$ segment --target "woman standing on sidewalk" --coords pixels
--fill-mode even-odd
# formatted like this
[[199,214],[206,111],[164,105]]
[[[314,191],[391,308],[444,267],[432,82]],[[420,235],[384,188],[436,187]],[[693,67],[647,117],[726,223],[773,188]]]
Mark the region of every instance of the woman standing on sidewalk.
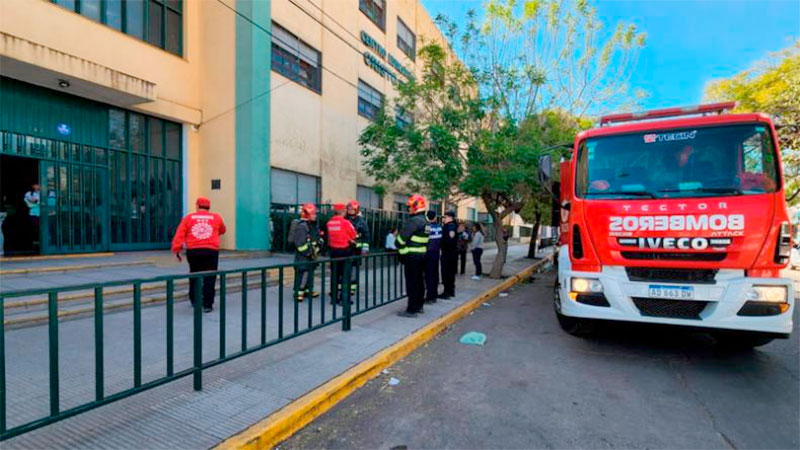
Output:
[[474,225],[472,239],[470,243],[470,250],[471,250],[476,271],[475,275],[471,277],[474,280],[480,280],[482,275],[482,268],[481,259],[483,252],[483,247],[484,235],[481,224],[476,222]]

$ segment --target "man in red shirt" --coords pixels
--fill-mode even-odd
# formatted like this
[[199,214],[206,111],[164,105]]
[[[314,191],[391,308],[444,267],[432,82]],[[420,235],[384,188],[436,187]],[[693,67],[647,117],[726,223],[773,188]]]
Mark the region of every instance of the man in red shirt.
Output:
[[344,217],[346,206],[341,203],[335,203],[333,207],[334,216],[327,222],[328,242],[330,249],[330,257],[332,261],[331,292],[331,304],[341,304],[341,298],[339,297],[343,284],[349,284],[350,274],[344,272],[345,265],[343,261],[335,261],[338,259],[349,257],[353,255],[353,251],[357,238],[357,233],[351,222]]
[[[204,197],[199,197],[196,202],[197,211],[186,215],[181,221],[175,233],[171,248],[180,262],[181,260],[180,252],[185,244],[187,250],[186,254],[191,273],[209,271],[216,271],[218,267],[220,236],[226,232],[226,228],[222,218],[219,214],[210,212],[210,200]],[[212,312],[214,303],[216,275],[203,277],[203,285],[202,292],[204,312]],[[197,295],[194,288],[195,284],[190,281],[189,295],[193,306]]]

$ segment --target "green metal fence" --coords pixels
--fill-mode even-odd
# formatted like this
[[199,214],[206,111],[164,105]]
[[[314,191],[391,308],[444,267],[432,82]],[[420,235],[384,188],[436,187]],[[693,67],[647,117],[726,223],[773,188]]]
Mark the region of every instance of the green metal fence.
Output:
[[[403,272],[395,253],[373,253],[365,256],[229,270],[46,289],[35,289],[0,293],[0,421],[0,441],[13,437],[187,376],[192,376],[194,389],[202,389],[203,370],[339,322],[345,332],[351,329],[352,317],[405,298]],[[15,420],[15,411],[8,409],[9,392],[6,353],[6,335],[12,331],[5,324],[6,299],[46,295],[48,312],[46,343],[48,350],[49,382],[49,414],[34,420]],[[80,291],[89,291],[94,293],[94,400],[64,408],[61,404],[59,326],[65,319],[59,319],[59,297]],[[119,286],[132,287],[133,301],[131,310],[115,314],[133,314],[133,359],[132,364],[133,386],[106,396],[104,354],[104,325],[108,312],[104,311],[104,292]],[[162,375],[145,383],[142,378],[142,286],[163,283],[165,288],[166,366]],[[201,301],[194,302],[191,330],[175,328],[174,306],[181,285],[192,283],[197,293],[201,292],[203,277],[217,277],[219,330],[204,330]],[[289,277],[297,273],[297,268],[313,268],[318,276],[319,296],[299,302],[294,298],[292,286],[285,286]],[[193,366],[181,370],[175,368],[175,332],[193,334]],[[203,333],[219,333],[219,351],[212,358],[203,355]],[[345,275],[342,280],[340,304],[330,302],[332,289],[338,289],[338,284],[329,283],[342,268]],[[257,339],[248,341],[248,318],[257,315],[260,331]],[[241,336],[229,336],[226,320],[240,320]],[[229,317],[226,308],[236,301],[240,302],[241,317]],[[269,292],[277,296],[277,306],[269,304],[276,317],[268,317]],[[257,296],[256,311],[247,311],[248,295]],[[241,289],[238,299],[227,291],[237,280]],[[226,338],[239,339],[241,344],[231,353]],[[25,389],[27,385],[16,383],[14,387]],[[90,376],[80,382],[91,383]],[[356,287],[351,295],[350,287],[353,283]],[[268,334],[276,335],[275,339],[268,339]]]
[[[389,211],[377,209],[361,208],[361,213],[366,222],[370,232],[370,249],[383,249],[386,236],[393,227],[399,227],[408,216],[406,212]],[[288,234],[292,220],[299,218],[299,205],[273,204],[270,210],[271,233],[272,239],[271,252],[286,252],[290,251]],[[318,204],[318,222],[320,229],[324,229],[325,225],[332,215],[332,204]]]
[[[386,235],[395,227],[399,229],[408,216],[408,212],[390,211],[378,209],[361,208],[361,213],[370,231],[370,249],[384,249]],[[292,220],[299,218],[299,204],[272,204],[270,211],[270,222],[272,239],[271,252],[290,252],[289,239],[288,234]],[[318,226],[323,229],[332,215],[332,204],[318,204]],[[483,228],[486,241],[491,242],[495,240],[495,230],[492,222],[480,222]],[[511,234],[512,226],[506,226]]]

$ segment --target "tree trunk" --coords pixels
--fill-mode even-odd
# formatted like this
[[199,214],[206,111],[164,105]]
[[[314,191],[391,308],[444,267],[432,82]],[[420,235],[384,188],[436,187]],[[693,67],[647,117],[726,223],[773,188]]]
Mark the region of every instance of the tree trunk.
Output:
[[490,213],[493,219],[493,225],[495,229],[495,241],[497,245],[497,253],[489,276],[493,279],[497,279],[501,278],[507,249],[507,243],[503,238],[503,226],[501,216],[496,212],[492,211]]
[[529,246],[527,258],[533,259],[535,258],[539,248],[539,241],[538,236],[541,225],[541,214],[537,212],[535,215],[535,221],[533,227],[531,236],[531,240]]

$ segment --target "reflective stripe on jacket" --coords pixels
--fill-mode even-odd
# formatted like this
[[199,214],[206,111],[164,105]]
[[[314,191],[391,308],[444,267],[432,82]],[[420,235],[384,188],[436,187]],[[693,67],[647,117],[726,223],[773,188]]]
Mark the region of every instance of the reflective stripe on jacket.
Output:
[[359,215],[355,215],[353,216],[347,216],[347,218],[351,223],[355,229],[357,233],[357,237],[356,248],[361,249],[369,250],[369,239],[370,241],[369,229],[365,219]]
[[399,255],[417,255],[422,256],[426,253],[429,240],[429,234],[428,223],[424,215],[424,211],[411,216],[403,225],[396,241]]

